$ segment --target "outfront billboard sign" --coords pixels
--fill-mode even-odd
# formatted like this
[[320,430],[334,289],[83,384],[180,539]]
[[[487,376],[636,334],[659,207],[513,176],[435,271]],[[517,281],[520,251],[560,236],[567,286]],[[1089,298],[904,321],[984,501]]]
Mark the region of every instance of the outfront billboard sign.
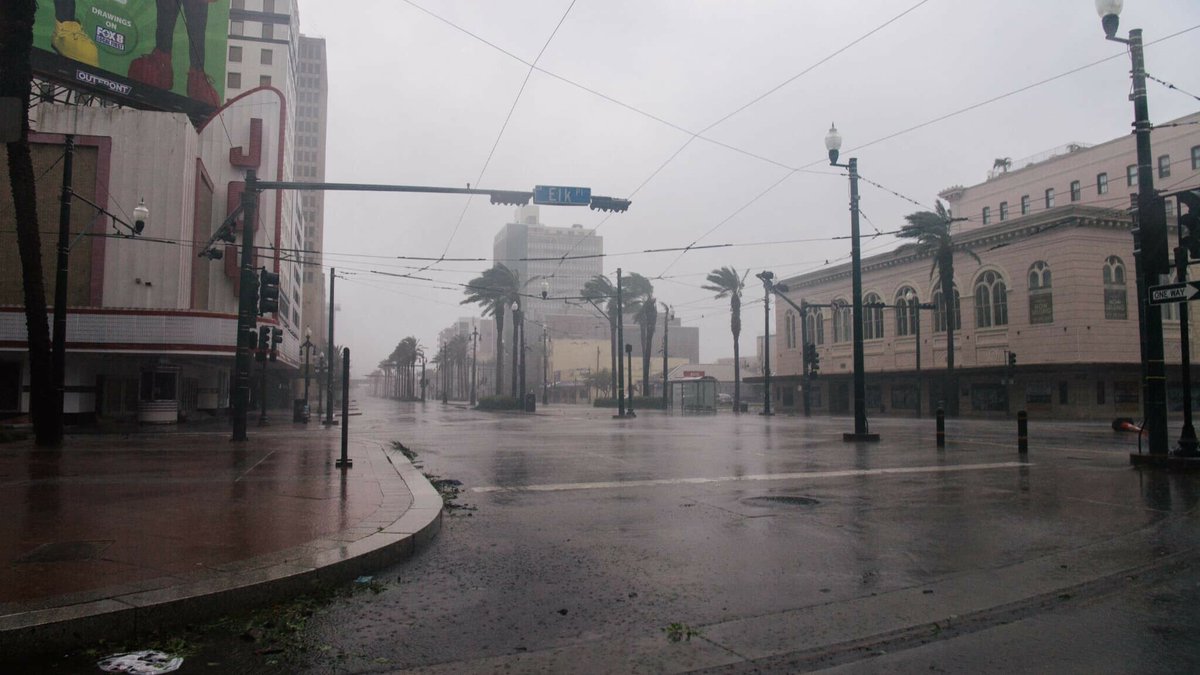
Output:
[[33,67],[35,74],[71,87],[97,93],[134,107],[183,112],[197,118],[207,117],[223,100],[229,21],[229,0],[44,0],[39,3],[34,30]]

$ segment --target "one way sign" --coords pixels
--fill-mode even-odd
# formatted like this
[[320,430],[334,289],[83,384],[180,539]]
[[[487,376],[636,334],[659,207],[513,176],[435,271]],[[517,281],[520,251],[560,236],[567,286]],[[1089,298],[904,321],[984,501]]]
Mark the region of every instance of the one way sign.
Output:
[[1150,287],[1150,304],[1158,305],[1190,301],[1200,296],[1200,281],[1195,282],[1187,282],[1154,286]]

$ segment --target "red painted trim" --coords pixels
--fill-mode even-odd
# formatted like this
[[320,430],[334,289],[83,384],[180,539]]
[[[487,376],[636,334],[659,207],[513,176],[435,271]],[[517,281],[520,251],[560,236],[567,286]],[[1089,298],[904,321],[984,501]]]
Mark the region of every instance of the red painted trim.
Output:
[[[75,135],[75,146],[97,147],[96,179],[93,188],[94,203],[110,211],[109,204],[112,152],[112,137],[87,135]],[[89,287],[89,304],[93,306],[103,306],[103,285],[106,255],[107,237],[93,237],[91,244],[91,257]],[[31,143],[65,146],[66,134],[30,132],[29,139]],[[89,226],[91,233],[101,234],[105,233],[106,223],[105,216],[97,212]]]
[[[277,163],[275,181],[284,181],[283,175],[287,113],[287,100],[282,91],[272,86],[261,86],[246,91],[230,100],[220,107],[206,120],[198,127],[198,133],[202,133],[210,123],[240,100],[258,92],[267,91],[275,93],[279,99],[280,105],[280,119],[278,140]],[[282,190],[276,190],[275,229],[274,273],[280,273],[280,242],[282,222]]]
[[[228,319],[236,320],[238,315],[232,314],[194,310],[173,310],[160,308],[152,309],[126,308],[95,308],[71,307],[67,314],[77,314],[141,316],[173,316]],[[24,306],[6,305],[8,306],[0,306],[0,312],[17,313],[24,313]]]
[[[214,345],[195,345],[148,343],[139,344],[135,343],[106,343],[72,342],[68,341],[67,346],[69,352],[76,351],[129,351],[152,352],[175,352],[188,351],[201,353],[206,352],[215,352],[223,354],[232,354],[236,352],[236,346]],[[17,341],[0,341],[0,348],[14,348],[25,349],[27,346],[25,342]]]

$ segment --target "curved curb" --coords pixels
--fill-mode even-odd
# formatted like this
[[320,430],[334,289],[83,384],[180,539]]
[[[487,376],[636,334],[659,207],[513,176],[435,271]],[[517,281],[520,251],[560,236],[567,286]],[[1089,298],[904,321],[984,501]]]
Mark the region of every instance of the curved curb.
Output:
[[99,640],[128,639],[148,631],[200,621],[310,591],[322,585],[343,583],[364,574],[407,559],[430,542],[441,528],[443,499],[422,473],[401,457],[398,462],[380,447],[378,456],[358,458],[374,463],[386,460],[395,472],[378,472],[383,501],[375,516],[356,523],[354,527],[296,547],[224,565],[185,578],[166,577],[141,584],[105,589],[72,597],[67,603],[0,616],[0,652],[7,658],[88,644]]

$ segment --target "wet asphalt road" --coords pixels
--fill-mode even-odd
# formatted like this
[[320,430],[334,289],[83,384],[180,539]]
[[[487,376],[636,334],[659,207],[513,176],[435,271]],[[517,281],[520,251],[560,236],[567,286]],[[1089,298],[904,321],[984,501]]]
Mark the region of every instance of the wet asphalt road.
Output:
[[[844,444],[851,419],[741,416],[670,416],[645,412],[636,420],[611,420],[609,412],[580,407],[551,407],[534,416],[482,413],[432,402],[423,406],[361,397],[353,433],[406,444],[427,473],[463,481],[459,502],[475,508],[449,511],[441,534],[425,552],[376,576],[384,590],[343,599],[311,620],[307,660],[294,666],[306,672],[621,672],[644,671],[791,672],[831,668],[838,672],[1177,672],[1200,671],[1200,643],[1190,637],[1200,625],[1200,541],[1196,532],[1200,477],[1138,472],[1127,465],[1137,439],[1096,424],[1031,422],[1029,458],[1017,455],[1014,422],[949,421],[947,450],[935,450],[932,420],[875,419],[871,426],[884,440],[878,445]],[[692,638],[674,644],[666,631],[670,625]]]

